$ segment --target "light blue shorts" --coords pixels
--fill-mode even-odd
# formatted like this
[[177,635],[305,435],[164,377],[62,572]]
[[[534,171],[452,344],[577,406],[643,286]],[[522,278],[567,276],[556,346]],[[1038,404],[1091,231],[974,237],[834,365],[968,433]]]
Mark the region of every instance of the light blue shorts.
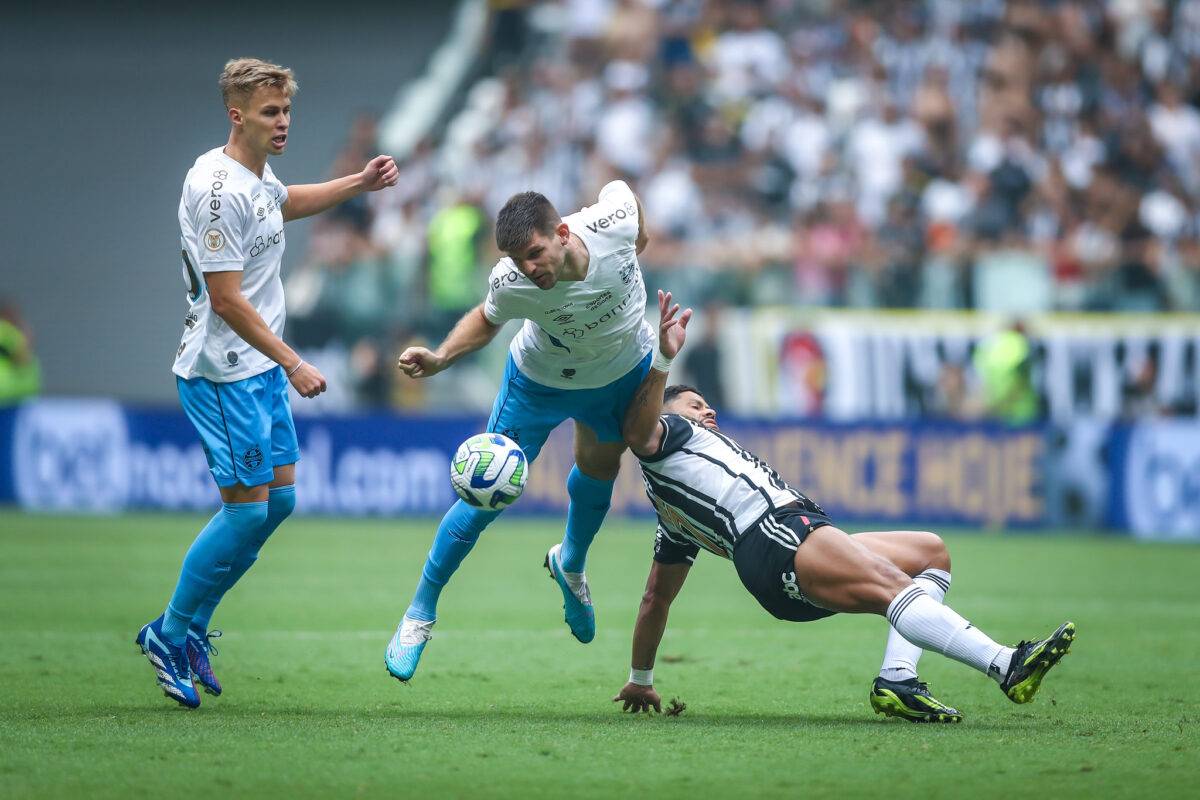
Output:
[[650,368],[652,354],[648,353],[639,364],[619,379],[605,386],[591,389],[559,389],[536,383],[520,372],[511,356],[507,360],[504,377],[487,426],[487,432],[501,432],[520,445],[529,461],[534,461],[553,428],[569,418],[590,426],[601,442],[619,442],[623,440],[621,430],[624,416],[630,401]]
[[249,487],[271,483],[275,467],[295,463],[299,458],[299,447],[288,394],[288,382],[282,368],[278,366],[261,374],[235,382],[217,383],[201,377],[186,380],[177,376],[177,386],[184,411],[199,434],[211,473],[219,486],[228,487],[239,483]]

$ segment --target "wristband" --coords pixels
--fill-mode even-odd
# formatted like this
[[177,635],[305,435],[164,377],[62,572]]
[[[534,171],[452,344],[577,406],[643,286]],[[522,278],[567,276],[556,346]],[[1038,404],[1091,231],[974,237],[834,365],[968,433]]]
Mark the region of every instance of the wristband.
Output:
[[653,685],[653,668],[647,669],[643,669],[631,668],[629,682],[640,686],[644,686],[648,687]]
[[305,362],[302,358],[295,367],[290,371],[286,372],[286,377],[289,378],[297,372],[305,363]]
[[661,351],[656,350],[652,362],[651,368],[665,373],[669,372],[671,365],[673,361],[673,357],[667,357],[661,353]]

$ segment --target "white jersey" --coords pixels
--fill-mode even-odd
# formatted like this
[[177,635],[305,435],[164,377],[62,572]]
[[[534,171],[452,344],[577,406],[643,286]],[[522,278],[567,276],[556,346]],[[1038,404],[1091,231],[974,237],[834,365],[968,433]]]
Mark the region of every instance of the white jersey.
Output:
[[287,190],[266,164],[261,179],[217,147],[200,156],[186,176],[178,212],[180,227],[184,277],[190,305],[184,322],[185,329],[172,371],[185,379],[200,376],[219,383],[235,381],[259,374],[275,366],[275,362],[244,341],[223,320],[212,312],[203,272],[242,271],[241,292],[276,336],[282,336],[285,320],[284,297],[280,273],[284,244],[282,208],[287,199]]
[[601,190],[598,203],[563,218],[569,229],[583,241],[590,255],[586,277],[578,281],[560,281],[550,290],[543,290],[518,271],[511,258],[501,258],[491,273],[489,290],[483,309],[487,320],[498,325],[510,319],[525,319],[525,323],[510,345],[510,352],[518,369],[533,381],[553,388],[586,389],[602,387],[626,375],[653,347],[657,335],[645,318],[646,291],[636,253],[638,210],[633,193],[623,181],[613,181]]
[[639,458],[647,493],[658,514],[660,544],[664,535],[672,544],[702,548],[731,559],[738,540],[773,510],[798,502],[820,513],[820,509],[801,493],[790,487],[770,465],[742,447],[729,437],[677,415],[669,414],[659,418],[664,432],[658,452]]

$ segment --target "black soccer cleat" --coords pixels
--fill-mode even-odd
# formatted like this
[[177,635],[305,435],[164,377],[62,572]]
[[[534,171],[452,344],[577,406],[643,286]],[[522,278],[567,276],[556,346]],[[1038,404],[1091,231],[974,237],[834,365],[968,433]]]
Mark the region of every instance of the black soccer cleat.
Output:
[[936,699],[930,693],[926,684],[914,678],[903,681],[890,681],[878,676],[873,683],[870,695],[871,706],[878,714],[905,719],[914,722],[960,723],[964,717],[960,712]]
[[1046,673],[1066,655],[1075,637],[1075,624],[1069,621],[1064,623],[1046,639],[1030,642],[1023,641],[1019,643],[1012,657],[1008,671],[1000,685],[1006,696],[1015,703],[1021,704],[1031,702],[1034,698]]

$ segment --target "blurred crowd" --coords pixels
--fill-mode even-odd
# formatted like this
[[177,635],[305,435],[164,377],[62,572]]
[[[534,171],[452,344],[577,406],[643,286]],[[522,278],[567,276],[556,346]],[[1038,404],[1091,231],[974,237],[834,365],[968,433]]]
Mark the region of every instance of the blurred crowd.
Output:
[[14,299],[0,296],[0,408],[15,404],[38,394],[41,388],[41,369],[39,360],[34,351],[31,331]]
[[[489,224],[510,194],[533,187],[565,214],[594,201],[599,188],[614,177],[627,180],[642,199],[652,242],[641,258],[649,287],[667,286],[689,304],[978,309],[1024,314],[1046,311],[1200,311],[1200,0],[1014,0],[859,2],[848,0],[492,0],[492,40],[480,72],[443,130],[403,159],[399,187],[342,207],[315,226],[307,264],[287,281],[293,334],[302,346],[344,348],[362,400],[405,405],[387,371],[397,344],[415,337],[439,340],[459,314],[479,301],[496,257]],[[366,118],[357,121],[332,173],[354,172],[376,150],[376,127]]]

